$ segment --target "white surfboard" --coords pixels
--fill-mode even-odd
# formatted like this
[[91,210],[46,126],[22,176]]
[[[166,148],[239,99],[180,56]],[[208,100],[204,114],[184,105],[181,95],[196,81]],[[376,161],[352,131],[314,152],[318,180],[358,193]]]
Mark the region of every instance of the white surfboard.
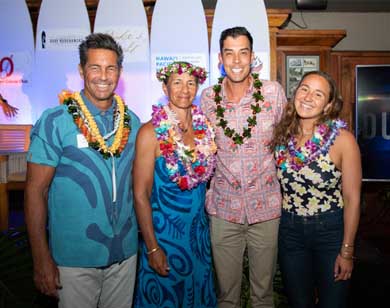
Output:
[[87,11],[84,0],[43,0],[40,8],[36,36],[36,68],[34,76],[34,80],[38,83],[35,96],[36,102],[34,108],[36,112],[36,117],[39,117],[43,110],[50,107],[57,106],[59,102],[57,96],[63,89],[67,89],[75,91],[80,90],[83,86],[77,67],[79,63],[78,46],[83,39],[90,33],[90,25]]
[[270,79],[270,50],[269,35],[268,20],[265,6],[263,0],[219,0],[216,5],[213,22],[211,38],[210,59],[210,64],[211,76],[210,81],[213,85],[221,75],[219,67],[218,53],[220,52],[219,41],[221,32],[226,29],[238,26],[244,26],[251,34],[253,38],[253,48],[256,58],[253,64],[255,66],[254,70],[259,72],[261,79]]
[[[186,61],[196,65],[204,67],[208,71],[209,54],[208,49],[208,37],[206,20],[203,7],[201,0],[157,0],[153,13],[151,32],[151,68],[152,90],[152,99],[154,103],[165,100],[160,83],[156,78],[156,70],[169,64],[174,61]],[[198,91],[198,97],[195,103],[198,103],[200,93],[202,89],[208,85],[208,78]]]
[[114,5],[112,0],[100,0],[97,10],[94,28],[95,33],[100,32],[107,33],[113,36],[122,47],[124,54],[123,71],[116,93],[122,96],[129,108],[133,111],[140,117],[141,121],[146,122],[150,118],[152,102],[150,98],[150,75],[149,36],[147,18],[142,0],[116,0]]
[[0,107],[0,124],[32,124],[30,93],[32,86],[32,74],[34,55],[34,41],[32,25],[28,9],[25,0],[0,0],[0,18],[1,22],[0,33],[1,42],[0,43],[0,94],[7,100],[9,104],[19,109],[17,115],[11,118],[6,116]]

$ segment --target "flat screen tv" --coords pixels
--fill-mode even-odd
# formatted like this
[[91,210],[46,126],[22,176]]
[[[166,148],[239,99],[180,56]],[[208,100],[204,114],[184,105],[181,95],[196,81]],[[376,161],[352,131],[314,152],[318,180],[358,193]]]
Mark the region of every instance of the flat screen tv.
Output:
[[363,180],[368,181],[390,181],[390,65],[357,65],[356,69],[356,137],[361,151],[363,175]]

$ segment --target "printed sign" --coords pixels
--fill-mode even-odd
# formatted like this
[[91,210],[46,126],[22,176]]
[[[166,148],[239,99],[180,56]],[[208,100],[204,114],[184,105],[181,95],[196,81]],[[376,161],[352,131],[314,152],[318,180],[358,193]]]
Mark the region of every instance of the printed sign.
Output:
[[63,29],[44,29],[40,31],[40,43],[37,47],[37,49],[42,50],[60,51],[63,50],[73,50],[77,49],[79,45],[89,33],[82,31],[78,28],[70,29],[72,28],[65,28]]
[[140,26],[132,26],[130,27],[118,27],[106,29],[104,32],[114,37],[116,41],[120,44],[123,50],[124,54],[124,63],[139,62],[144,62],[148,61],[149,52],[148,33],[147,28]]

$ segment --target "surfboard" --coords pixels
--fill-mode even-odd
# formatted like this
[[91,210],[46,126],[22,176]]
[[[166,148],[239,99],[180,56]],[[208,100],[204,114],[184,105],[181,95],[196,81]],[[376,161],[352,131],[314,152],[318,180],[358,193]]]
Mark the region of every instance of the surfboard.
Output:
[[[167,101],[162,91],[161,84],[156,78],[156,70],[161,68],[174,61],[186,61],[205,68],[209,72],[208,43],[208,37],[206,20],[203,7],[201,0],[158,0],[153,11],[151,30],[151,68],[152,90],[152,100],[154,103]],[[202,89],[208,85],[208,79],[199,89],[197,98],[194,103],[199,103],[199,96]]]
[[117,0],[113,6],[112,0],[100,0],[98,5],[94,27],[94,33],[101,32],[111,34],[121,46],[124,52],[123,71],[116,92],[123,97],[128,107],[138,115],[143,122],[150,120],[152,102],[150,98],[150,86],[151,88],[150,72],[149,36],[147,18],[142,0]]
[[268,21],[265,5],[263,0],[221,0],[217,2],[214,14],[211,37],[210,60],[210,83],[215,84],[221,75],[220,67],[218,57],[220,51],[219,42],[221,32],[226,29],[237,26],[244,26],[251,34],[253,38],[253,49],[256,57],[253,64],[253,70],[259,72],[261,79],[270,79],[270,47]]
[[32,25],[28,9],[25,0],[2,0],[0,3],[0,18],[2,26],[0,28],[1,47],[0,48],[0,93],[8,102],[11,105],[18,108],[18,114],[14,117],[7,117],[0,107],[0,124],[32,124],[30,94],[32,86],[32,74],[34,58],[34,41]]
[[79,90],[84,86],[78,72],[79,57],[78,52],[78,47],[81,42],[90,32],[90,25],[87,11],[84,0],[43,0],[39,12],[36,36],[36,66],[34,79],[37,83],[34,109],[38,118],[44,109],[58,105],[58,94],[64,89],[68,89],[74,91]]

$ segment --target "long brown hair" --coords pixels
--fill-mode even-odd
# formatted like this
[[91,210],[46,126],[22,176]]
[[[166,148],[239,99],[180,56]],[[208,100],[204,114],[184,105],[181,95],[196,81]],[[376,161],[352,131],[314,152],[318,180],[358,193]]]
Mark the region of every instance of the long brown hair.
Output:
[[296,111],[294,102],[297,90],[301,85],[305,78],[310,75],[317,75],[323,77],[328,83],[330,91],[329,92],[329,98],[328,103],[331,104],[329,109],[328,109],[321,115],[316,124],[322,123],[328,120],[335,119],[339,117],[343,106],[343,102],[334,80],[329,74],[321,71],[313,71],[305,73],[294,92],[294,94],[290,101],[286,105],[280,121],[274,129],[273,136],[270,147],[273,152],[277,146],[282,145],[286,146],[288,141],[293,136],[297,136],[300,132],[299,117]]

